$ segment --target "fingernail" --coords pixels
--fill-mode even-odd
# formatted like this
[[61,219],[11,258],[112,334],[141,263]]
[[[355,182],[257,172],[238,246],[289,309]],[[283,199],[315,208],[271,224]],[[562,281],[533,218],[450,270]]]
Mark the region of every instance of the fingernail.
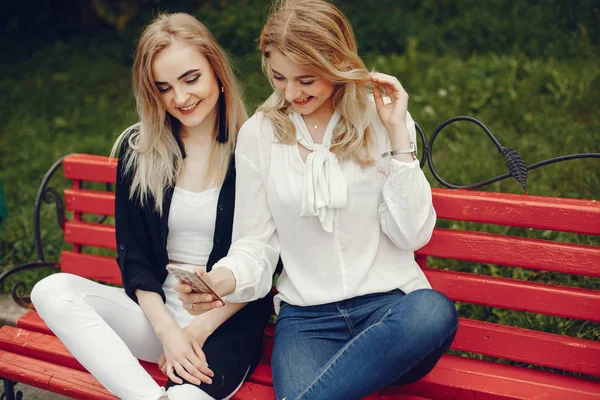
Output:
[[212,384],[212,379],[209,378],[208,380],[208,384]]

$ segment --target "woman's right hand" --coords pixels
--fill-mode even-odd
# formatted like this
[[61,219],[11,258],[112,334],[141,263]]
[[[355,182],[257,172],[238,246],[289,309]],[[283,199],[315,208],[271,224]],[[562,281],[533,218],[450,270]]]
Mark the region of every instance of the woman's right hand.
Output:
[[201,343],[188,332],[178,327],[174,327],[158,336],[162,343],[164,352],[159,361],[159,366],[162,372],[166,375],[174,382],[181,385],[183,382],[181,378],[185,379],[189,382],[198,385],[202,383],[211,384],[214,373],[210,370],[206,361],[206,357],[202,349],[203,343]]
[[[222,302],[214,298],[211,294],[205,293],[193,293],[190,285],[179,282],[173,287],[179,293],[178,297],[182,302],[184,308],[192,315],[199,315],[213,309],[225,306]],[[221,296],[226,296],[234,291],[236,283],[233,275],[227,268],[216,268],[208,273],[201,267],[195,268],[195,273],[210,285]]]

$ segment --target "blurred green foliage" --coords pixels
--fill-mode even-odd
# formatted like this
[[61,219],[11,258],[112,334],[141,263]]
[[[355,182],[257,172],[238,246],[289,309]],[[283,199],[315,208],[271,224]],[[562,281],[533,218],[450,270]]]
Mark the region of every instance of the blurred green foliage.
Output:
[[[523,1],[425,0],[381,0],[374,2],[347,0],[335,2],[346,12],[355,29],[359,47],[368,67],[397,76],[410,94],[410,112],[428,134],[441,122],[456,115],[470,115],[484,122],[504,145],[517,149],[528,164],[564,154],[600,151],[600,7],[597,0],[572,2],[556,0]],[[31,6],[10,0],[0,7],[6,18],[0,39],[5,61],[0,64],[0,108],[3,118],[0,127],[0,179],[3,183],[9,214],[0,233],[0,271],[35,259],[32,228],[32,210],[37,187],[43,175],[56,159],[73,152],[107,155],[116,136],[137,119],[130,87],[130,70],[135,42],[143,27],[159,9],[191,12],[204,22],[230,54],[245,91],[250,113],[272,91],[261,71],[256,42],[269,5],[265,0],[205,1],[137,0],[126,22],[117,23],[121,8],[115,7],[99,12],[91,2],[68,0],[47,1],[31,15]],[[448,182],[465,185],[506,172],[504,161],[484,133],[463,122],[446,129],[435,143],[434,159],[437,170]],[[600,169],[597,160],[577,160],[530,171],[528,191],[533,194],[592,199],[600,198]],[[460,315],[596,340],[600,339],[600,326],[594,324],[458,303]],[[445,260],[432,260],[434,267],[600,290],[600,280],[504,267]],[[481,229],[492,232],[600,246],[599,238],[544,231],[439,221],[441,226],[463,229]],[[42,213],[42,237],[47,258],[56,261],[64,244],[51,206],[45,206]],[[518,183],[507,179],[483,190],[521,192]],[[35,272],[21,274],[30,285],[46,273]],[[69,184],[58,175],[53,181],[59,189]]]
[[[597,0],[491,0],[483,2],[475,0],[381,0],[370,2],[359,0],[339,0],[333,2],[346,12],[355,29],[362,53],[375,52],[381,54],[404,53],[408,37],[416,38],[419,50],[440,55],[449,54],[463,58],[482,53],[523,54],[532,57],[549,57],[562,59],[588,57],[598,53],[600,46],[600,4]],[[91,37],[110,31],[119,32],[122,39],[134,39],[139,34],[141,27],[159,10],[192,12],[206,23],[226,48],[239,56],[253,51],[266,12],[270,4],[269,0],[39,0],[32,2],[5,0],[0,6],[5,23],[0,26],[0,46],[11,57],[23,56],[23,47],[30,48],[79,35]]]

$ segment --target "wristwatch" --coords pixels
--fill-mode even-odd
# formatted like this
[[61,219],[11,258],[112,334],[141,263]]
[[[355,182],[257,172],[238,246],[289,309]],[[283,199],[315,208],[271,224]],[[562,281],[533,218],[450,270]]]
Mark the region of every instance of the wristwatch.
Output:
[[390,150],[392,151],[385,152],[382,154],[382,158],[399,154],[406,154],[410,153],[412,156],[413,160],[417,160],[416,148],[416,144],[414,142],[410,142],[410,146],[409,148]]

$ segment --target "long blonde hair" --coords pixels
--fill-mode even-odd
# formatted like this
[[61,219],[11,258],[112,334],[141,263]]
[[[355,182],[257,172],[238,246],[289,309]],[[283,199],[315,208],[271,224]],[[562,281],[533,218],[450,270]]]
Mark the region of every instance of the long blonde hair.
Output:
[[[247,117],[241,90],[225,53],[205,26],[192,16],[184,13],[163,14],[157,16],[146,28],[139,39],[132,71],[133,90],[140,122],[126,129],[115,142],[111,154],[112,158],[122,147],[126,153],[121,156],[124,161],[124,172],[133,174],[129,197],[139,199],[140,205],[146,204],[150,196],[155,202],[155,210],[161,215],[165,189],[174,186],[184,158],[176,140],[180,126],[179,121],[166,112],[152,73],[152,63],[158,53],[169,46],[175,38],[193,46],[206,57],[214,73],[224,90],[227,126],[229,134],[227,142],[221,143],[216,140],[217,128],[214,133],[215,139],[207,167],[215,173],[218,183],[222,184],[227,174],[230,157],[234,149],[237,132]],[[128,140],[128,146],[121,146],[122,140]]]
[[357,52],[356,40],[350,24],[341,11],[332,4],[322,0],[280,0],[273,9],[262,30],[259,42],[259,47],[262,53],[262,63],[263,71],[270,79],[275,92],[257,109],[272,121],[277,139],[284,143],[291,144],[296,142],[295,129],[288,115],[291,111],[291,104],[287,102],[283,93],[274,87],[268,61],[271,53],[276,51],[281,53],[297,65],[318,76],[334,84],[333,103],[336,110],[342,115],[334,130],[331,149],[341,160],[350,159],[364,166],[372,163],[371,150],[373,139],[370,134],[371,117],[374,111],[369,95],[369,72]]

